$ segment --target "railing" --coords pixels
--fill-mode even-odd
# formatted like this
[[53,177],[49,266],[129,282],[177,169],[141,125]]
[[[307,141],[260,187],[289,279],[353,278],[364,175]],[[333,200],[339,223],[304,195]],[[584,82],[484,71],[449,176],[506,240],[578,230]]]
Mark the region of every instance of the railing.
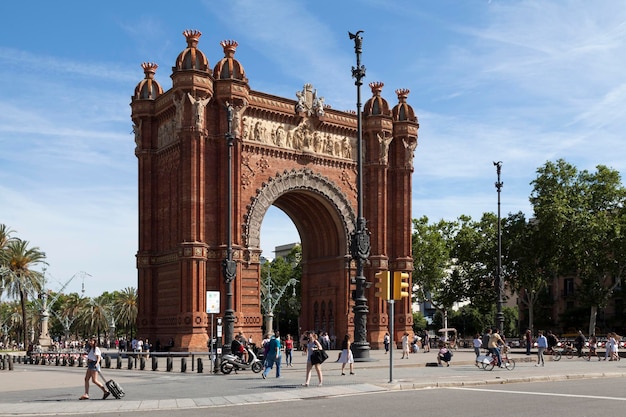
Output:
[[[151,369],[156,372],[159,367],[159,360],[165,360],[165,368],[167,372],[171,372],[173,368],[174,359],[180,358],[180,372],[187,372],[187,365],[188,359],[191,359],[191,372],[204,373],[204,360],[205,356],[212,368],[213,372],[217,372],[217,365],[219,358],[209,352],[108,352],[104,351],[102,355],[101,367],[110,369],[113,365],[116,369],[123,369],[123,361],[126,360],[126,368],[130,370],[134,369],[145,370],[147,361],[151,359]],[[82,367],[86,366],[87,360],[87,354],[83,351],[67,351],[65,352],[31,352],[30,355],[23,356],[17,355],[6,355],[8,358],[8,362],[39,365],[72,366]]]

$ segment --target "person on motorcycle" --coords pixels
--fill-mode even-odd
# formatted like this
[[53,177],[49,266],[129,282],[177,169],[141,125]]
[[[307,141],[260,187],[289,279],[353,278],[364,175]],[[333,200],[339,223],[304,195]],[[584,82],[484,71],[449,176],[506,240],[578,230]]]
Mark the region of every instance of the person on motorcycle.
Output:
[[247,350],[245,346],[245,339],[240,332],[238,336],[234,338],[231,344],[231,353],[235,355],[244,363],[248,363],[248,354]]

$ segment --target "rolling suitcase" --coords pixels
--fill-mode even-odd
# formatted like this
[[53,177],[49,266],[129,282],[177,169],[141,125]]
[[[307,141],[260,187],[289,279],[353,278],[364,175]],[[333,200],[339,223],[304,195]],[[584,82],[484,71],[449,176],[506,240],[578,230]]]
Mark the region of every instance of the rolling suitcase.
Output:
[[101,371],[99,370],[99,374],[105,382],[105,384],[108,390],[116,399],[120,399],[125,396],[125,392],[124,390],[118,383],[111,379],[110,380],[106,380]]

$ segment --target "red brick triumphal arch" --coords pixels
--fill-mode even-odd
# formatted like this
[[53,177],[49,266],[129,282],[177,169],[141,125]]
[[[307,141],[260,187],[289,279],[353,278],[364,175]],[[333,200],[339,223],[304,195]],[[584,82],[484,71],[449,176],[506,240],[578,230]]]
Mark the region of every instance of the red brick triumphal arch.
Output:
[[[233,109],[233,195],[232,246],[237,272],[233,287],[233,306],[235,313],[235,329],[260,341],[262,321],[260,290],[261,223],[270,205],[285,211],[299,232],[302,245],[302,301],[300,328],[325,330],[339,338],[354,332],[350,277],[354,275],[354,263],[351,258],[349,236],[355,228],[357,202],[356,113],[333,110],[309,83],[292,100],[252,90],[242,65],[234,58],[237,42],[221,41],[224,56],[212,69],[205,55],[198,47],[200,31],[184,31],[188,46],[179,54],[171,71],[172,88],[164,92],[155,78],[157,64],[143,63],[145,77],[136,87],[131,104],[139,170],[139,246],[137,254],[139,307],[138,336],[165,344],[173,338],[175,351],[206,350],[210,318],[206,311],[207,291],[220,291],[221,315],[226,304],[226,288],[221,265],[226,256],[228,219],[227,206],[228,185],[227,106]],[[372,96],[363,107],[363,207],[371,237],[371,253],[364,272],[369,282],[380,269],[412,272],[411,239],[411,179],[418,124],[412,108],[406,102],[408,90],[397,90],[398,102],[392,109],[381,95],[383,83],[371,83]],[[367,338],[373,348],[379,348],[388,325],[387,302],[374,296],[374,288],[368,288]],[[410,299],[395,304],[395,330],[399,336],[412,325]]]

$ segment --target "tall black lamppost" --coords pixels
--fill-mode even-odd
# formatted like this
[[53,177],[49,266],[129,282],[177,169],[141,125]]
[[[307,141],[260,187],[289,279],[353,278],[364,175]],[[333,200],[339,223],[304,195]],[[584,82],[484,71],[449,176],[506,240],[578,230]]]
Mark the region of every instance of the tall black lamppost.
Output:
[[232,133],[233,111],[232,105],[227,102],[226,105],[227,112],[228,130],[225,136],[228,148],[228,158],[227,213],[227,249],[226,258],[222,261],[223,277],[227,285],[226,302],[226,307],[224,317],[225,326],[223,342],[223,348],[226,354],[230,352],[230,346],[234,336],[234,323],[235,319],[234,315],[233,296],[233,282],[236,277],[236,264],[233,260],[232,235],[233,214],[232,211],[232,150],[234,143],[234,137]]
[[354,341],[352,348],[355,360],[369,359],[370,348],[367,338],[367,317],[368,309],[365,291],[367,285],[364,273],[364,265],[369,256],[370,250],[370,238],[363,212],[363,163],[361,105],[360,88],[362,84],[362,79],[365,75],[365,68],[360,62],[360,57],[362,50],[362,38],[360,34],[364,31],[357,31],[355,35],[349,32],[349,37],[355,42],[356,67],[352,66],[352,76],[356,79],[355,84],[357,88],[357,197],[357,222],[356,227],[351,237],[351,255],[356,263],[356,277],[352,282],[356,284],[356,289],[353,294],[353,299],[355,303],[353,310],[354,314]]
[[501,262],[502,258],[501,249],[501,209],[500,196],[503,183],[500,179],[502,163],[503,161],[493,162],[493,163],[497,171],[497,181],[495,185],[498,195],[498,206],[497,217],[498,215],[497,223],[498,245],[497,249],[498,253],[496,278],[495,282],[497,290],[497,302],[496,327],[504,334],[504,316],[503,312],[504,282],[502,275],[502,267]]

